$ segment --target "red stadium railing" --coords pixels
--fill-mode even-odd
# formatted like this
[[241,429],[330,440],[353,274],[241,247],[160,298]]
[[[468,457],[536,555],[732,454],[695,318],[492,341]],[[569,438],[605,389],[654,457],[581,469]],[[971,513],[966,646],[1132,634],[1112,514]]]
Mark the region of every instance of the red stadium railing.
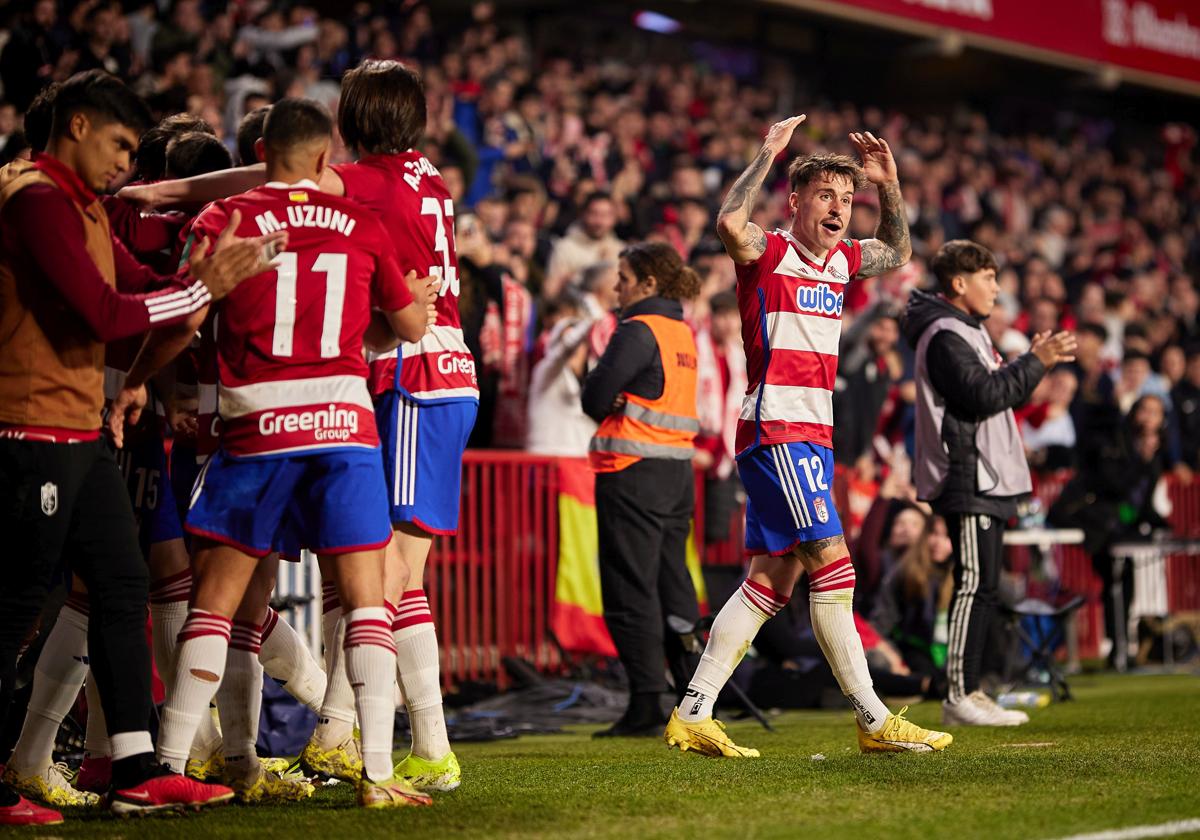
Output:
[[504,688],[508,679],[501,659],[510,656],[529,660],[541,670],[553,669],[559,662],[558,652],[546,633],[554,596],[558,545],[558,476],[555,459],[518,453],[471,450],[464,460],[459,534],[436,539],[428,564],[427,586],[443,653],[443,680],[448,685],[469,680],[489,680]]
[[[521,453],[471,450],[464,459],[461,516],[458,536],[437,538],[429,561],[427,585],[443,652],[443,678],[447,687],[471,680],[493,681],[503,688],[509,681],[501,660],[506,656],[530,660],[540,671],[553,670],[561,665],[561,656],[548,627],[554,599],[558,548],[558,476],[556,459]],[[1078,615],[1077,642],[1080,656],[1096,656],[1104,636],[1100,580],[1093,571],[1089,556],[1078,546],[1059,546],[1052,551],[1058,577],[1052,582],[1060,594],[1083,594],[1089,599]],[[1172,612],[1200,610],[1200,564],[1196,555],[1174,555],[1167,560],[1168,605]],[[1170,486],[1173,510],[1170,521],[1177,536],[1200,538],[1200,483],[1172,480]],[[702,549],[702,561],[707,565],[736,565],[742,563],[743,520],[740,510],[733,517],[730,540]],[[1061,492],[1070,474],[1062,472],[1039,476],[1035,491],[1046,510]],[[1016,572],[1030,572],[1030,560],[1024,549],[1013,549],[1009,563]],[[698,492],[697,525],[703,523],[703,494]],[[839,506],[845,503],[845,488],[834,484]],[[1030,583],[1032,593],[1039,594],[1038,586],[1049,585],[1034,579]]]

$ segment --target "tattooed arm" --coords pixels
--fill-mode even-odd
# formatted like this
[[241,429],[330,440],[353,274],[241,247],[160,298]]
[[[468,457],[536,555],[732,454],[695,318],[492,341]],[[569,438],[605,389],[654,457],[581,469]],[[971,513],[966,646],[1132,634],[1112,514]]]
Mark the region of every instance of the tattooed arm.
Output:
[[911,256],[911,239],[904,205],[898,181],[897,168],[889,146],[885,141],[868,132],[851,134],[850,139],[862,158],[864,174],[877,188],[880,206],[880,217],[875,239],[861,241],[862,263],[856,276],[868,278],[905,265]]
[[763,145],[755,159],[731,187],[719,211],[717,222],[718,235],[725,246],[727,252],[737,264],[752,263],[766,251],[766,235],[759,226],[749,220],[759,192],[775,157],[789,145],[794,128],[806,119],[804,114],[774,124],[769,131]]

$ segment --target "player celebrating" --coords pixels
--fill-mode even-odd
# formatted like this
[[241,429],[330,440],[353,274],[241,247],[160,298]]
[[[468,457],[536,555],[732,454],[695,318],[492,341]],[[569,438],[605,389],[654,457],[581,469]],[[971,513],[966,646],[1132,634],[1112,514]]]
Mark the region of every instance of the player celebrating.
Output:
[[[464,341],[458,307],[459,279],[453,237],[454,207],[448,190],[436,168],[413,148],[425,131],[426,106],[423,86],[417,74],[395,61],[368,61],[344,75],[338,111],[339,127],[344,141],[360,156],[357,162],[329,167],[319,184],[324,192],[347,197],[378,214],[392,238],[401,268],[440,276],[436,322],[422,340],[371,361],[371,378],[395,534],[386,557],[386,590],[395,611],[393,626],[398,671],[413,734],[412,752],[397,766],[397,773],[423,789],[452,790],[461,783],[461,770],[447,738],[441,697],[437,640],[422,580],[433,535],[457,532],[463,453],[478,410],[478,389],[474,361]],[[230,172],[126,189],[120,194],[147,206],[215,200],[261,181],[261,167],[245,167]],[[331,714],[329,694],[314,736],[300,757],[304,766],[320,774],[342,777],[357,770],[351,723]],[[340,682],[330,673],[329,692],[336,693]]]
[[474,360],[464,341],[458,307],[459,279],[453,238],[454,210],[449,191],[437,170],[414,146],[425,132],[426,103],[421,78],[396,61],[365,62],[343,78],[338,124],[343,138],[360,156],[356,163],[332,167],[346,196],[379,213],[394,241],[401,268],[440,277],[436,322],[421,341],[372,360],[371,385],[382,440],[394,536],[387,553],[387,598],[396,605],[392,629],[397,650],[397,669],[409,716],[413,739],[411,752],[397,767],[397,774],[425,790],[451,790],[459,786],[462,772],[447,739],[440,688],[438,647],[428,600],[421,585],[433,535],[457,532],[463,453],[476,417],[479,396]]
[[[219,310],[217,332],[220,383],[221,449],[208,461],[197,483],[186,528],[198,539],[192,605],[180,635],[175,676],[164,712],[158,755],[174,772],[183,772],[196,727],[224,676],[245,688],[244,704],[252,710],[232,734],[234,721],[226,721],[226,777],[249,800],[265,775],[252,750],[261,675],[258,618],[262,605],[247,605],[242,599],[259,560],[270,553],[288,522],[303,543],[331,562],[346,615],[345,657],[362,731],[363,772],[358,789],[359,804],[372,808],[430,804],[429,796],[392,777],[391,748],[395,651],[383,595],[382,550],[390,540],[384,481],[362,350],[374,303],[382,309],[392,330],[403,338],[418,340],[425,330],[425,301],[415,301],[394,259],[388,235],[372,215],[351,202],[319,192],[316,183],[326,165],[333,124],[323,109],[312,101],[285,99],[273,107],[264,130],[268,184],[208,208],[195,225],[201,235],[239,211],[247,229],[289,231],[289,250],[277,256],[274,269],[250,279],[236,298],[229,298]],[[134,399],[123,393],[113,415]]]
[[[862,165],[843,155],[820,154],[797,159],[789,165],[791,228],[768,233],[749,220],[755,200],[774,159],[786,149],[803,115],[773,125],[757,157],[730,189],[718,217],[718,233],[737,266],[737,290],[750,385],[737,428],[738,469],[748,494],[746,550],[753,557],[747,579],[719,612],[700,663],[680,705],[673,713],[664,735],[670,745],[714,756],[757,757],[759,751],[736,746],[711,714],[718,694],[762,625],[785,605],[802,572],[809,572],[811,621],[817,640],[857,718],[859,747],[863,752],[934,751],[943,749],[953,740],[949,734],[922,729],[888,710],[875,693],[851,610],[855,577],[830,490],[833,471],[831,397],[836,371],[844,290],[852,278],[872,276],[905,265],[912,252],[895,162],[888,144],[868,132],[849,135],[862,160]],[[854,192],[868,182],[876,186],[881,207],[877,238],[860,242],[842,238],[849,226]]]

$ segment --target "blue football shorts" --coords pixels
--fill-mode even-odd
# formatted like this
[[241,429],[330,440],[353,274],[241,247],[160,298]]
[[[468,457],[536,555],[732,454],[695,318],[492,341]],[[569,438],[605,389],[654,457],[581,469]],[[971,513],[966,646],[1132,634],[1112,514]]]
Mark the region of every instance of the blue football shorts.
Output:
[[429,534],[450,535],[457,533],[460,506],[462,458],[478,412],[478,405],[473,399],[430,404],[417,402],[397,391],[389,391],[375,399],[376,422],[381,442],[390,517],[392,524],[413,523]]
[[378,449],[348,448],[298,456],[255,458],[234,458],[220,450],[207,460],[197,480],[186,525],[187,532],[238,548],[251,556],[262,557],[274,550],[302,546],[318,553],[336,555],[385,547],[391,536],[383,471]]
[[745,548],[747,555],[786,555],[798,544],[842,535],[843,531],[832,497],[832,485],[834,466],[832,449],[808,442],[793,442],[758,446],[738,457],[739,474],[748,496],[746,519]]

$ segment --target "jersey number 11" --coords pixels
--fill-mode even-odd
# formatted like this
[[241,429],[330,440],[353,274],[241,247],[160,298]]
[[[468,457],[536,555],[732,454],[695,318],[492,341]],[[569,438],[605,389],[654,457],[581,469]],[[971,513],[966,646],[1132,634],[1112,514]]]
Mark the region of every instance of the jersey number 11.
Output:
[[[346,285],[347,255],[343,253],[320,253],[311,267],[312,272],[326,274],[325,302],[320,345],[320,358],[334,358],[340,355],[340,336]],[[293,338],[296,318],[297,300],[298,254],[291,252],[282,252],[276,256],[276,297],[272,352],[277,357],[291,357],[293,353]]]

